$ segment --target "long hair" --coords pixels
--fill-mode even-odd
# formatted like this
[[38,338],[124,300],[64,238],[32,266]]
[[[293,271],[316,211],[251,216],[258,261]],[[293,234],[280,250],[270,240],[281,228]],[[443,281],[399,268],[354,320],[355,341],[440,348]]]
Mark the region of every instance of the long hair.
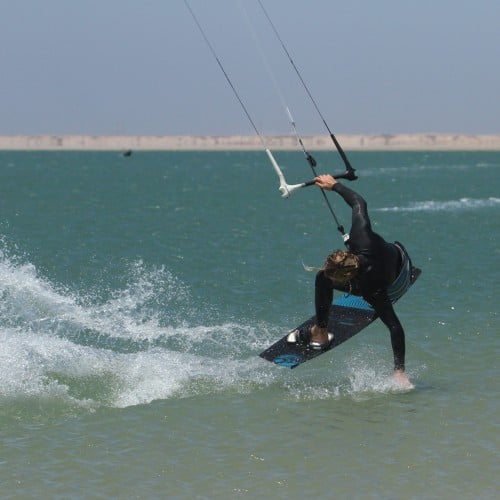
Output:
[[322,268],[326,277],[330,279],[336,286],[348,287],[351,291],[351,281],[359,274],[360,268],[359,258],[355,254],[342,250],[337,250],[328,256]]

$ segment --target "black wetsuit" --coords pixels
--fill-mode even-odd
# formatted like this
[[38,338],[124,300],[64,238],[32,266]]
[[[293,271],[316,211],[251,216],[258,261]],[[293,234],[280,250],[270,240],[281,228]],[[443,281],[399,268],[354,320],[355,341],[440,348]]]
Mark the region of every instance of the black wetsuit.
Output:
[[[347,244],[348,250],[358,256],[360,263],[360,275],[351,282],[351,289],[340,290],[362,296],[366,301],[370,303],[389,330],[391,335],[391,342],[394,355],[394,364],[396,370],[404,370],[405,356],[405,337],[403,328],[387,295],[387,289],[393,282],[397,276],[402,262],[400,251],[394,244],[386,242],[383,238],[373,231],[367,211],[366,201],[359,195],[340,183],[335,183],[333,190],[342,196],[352,209],[352,225]],[[317,324],[321,327],[326,327],[328,323],[328,315],[333,296],[333,282],[325,276],[324,272],[320,271],[316,276],[315,297]]]

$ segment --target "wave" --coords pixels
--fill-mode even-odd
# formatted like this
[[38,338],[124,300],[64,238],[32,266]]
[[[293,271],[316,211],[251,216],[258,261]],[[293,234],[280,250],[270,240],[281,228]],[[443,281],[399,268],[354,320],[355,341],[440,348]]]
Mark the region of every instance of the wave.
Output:
[[414,202],[404,206],[399,206],[376,208],[373,210],[381,212],[399,212],[438,211],[453,211],[470,210],[499,207],[500,203],[500,198],[490,197],[485,199],[480,199],[462,198],[458,200],[442,201],[430,201]]
[[[214,391],[240,384],[243,390],[251,378],[255,382],[263,378],[256,369],[255,349],[263,347],[267,339],[258,339],[255,325],[249,326],[231,322],[214,323],[203,311],[181,311],[178,304],[192,304],[192,300],[185,300],[189,290],[164,269],[148,269],[140,262],[131,265],[129,286],[114,292],[109,300],[97,302],[93,293],[81,294],[52,283],[38,273],[35,267],[3,252],[0,256],[0,340],[2,347],[0,358],[0,397],[19,398],[34,397],[49,398],[57,396],[73,404],[89,406],[102,405],[121,407],[149,402],[158,399],[191,395],[208,384]],[[188,319],[204,315],[208,326],[190,323]],[[188,318],[183,324],[176,317]]]

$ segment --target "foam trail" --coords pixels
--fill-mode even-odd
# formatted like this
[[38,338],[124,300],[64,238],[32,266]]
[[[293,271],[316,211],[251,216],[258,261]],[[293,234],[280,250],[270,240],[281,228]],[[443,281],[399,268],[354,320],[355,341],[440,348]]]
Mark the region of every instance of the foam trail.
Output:
[[35,397],[43,399],[57,397],[69,403],[92,407],[101,405],[119,407],[148,403],[157,399],[179,398],[199,393],[201,386],[204,393],[218,392],[231,388],[245,391],[250,383],[266,383],[265,377],[258,374],[256,360],[215,359],[195,354],[158,349],[129,353],[118,353],[112,350],[81,346],[65,339],[42,336],[14,330],[2,330],[0,334],[0,340],[3,346],[0,357],[0,397],[28,398]]

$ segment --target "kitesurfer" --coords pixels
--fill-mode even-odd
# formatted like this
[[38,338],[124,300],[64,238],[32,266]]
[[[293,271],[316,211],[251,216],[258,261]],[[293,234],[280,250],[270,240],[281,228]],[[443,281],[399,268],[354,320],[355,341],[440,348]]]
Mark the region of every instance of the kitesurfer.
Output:
[[330,190],[339,194],[352,209],[352,223],[347,242],[347,251],[338,250],[328,256],[324,265],[317,273],[315,283],[315,298],[316,322],[307,332],[296,330],[289,335],[288,342],[308,343],[311,348],[320,349],[326,348],[333,339],[333,334],[327,332],[328,318],[334,289],[361,296],[373,307],[377,314],[390,331],[394,360],[394,377],[401,385],[411,385],[405,373],[405,333],[391,302],[400,297],[410,285],[412,268],[409,256],[401,244],[387,242],[379,235],[373,231],[368,214],[366,201],[358,194],[339,182],[332,175],[320,175],[315,178],[315,185],[325,190]]

